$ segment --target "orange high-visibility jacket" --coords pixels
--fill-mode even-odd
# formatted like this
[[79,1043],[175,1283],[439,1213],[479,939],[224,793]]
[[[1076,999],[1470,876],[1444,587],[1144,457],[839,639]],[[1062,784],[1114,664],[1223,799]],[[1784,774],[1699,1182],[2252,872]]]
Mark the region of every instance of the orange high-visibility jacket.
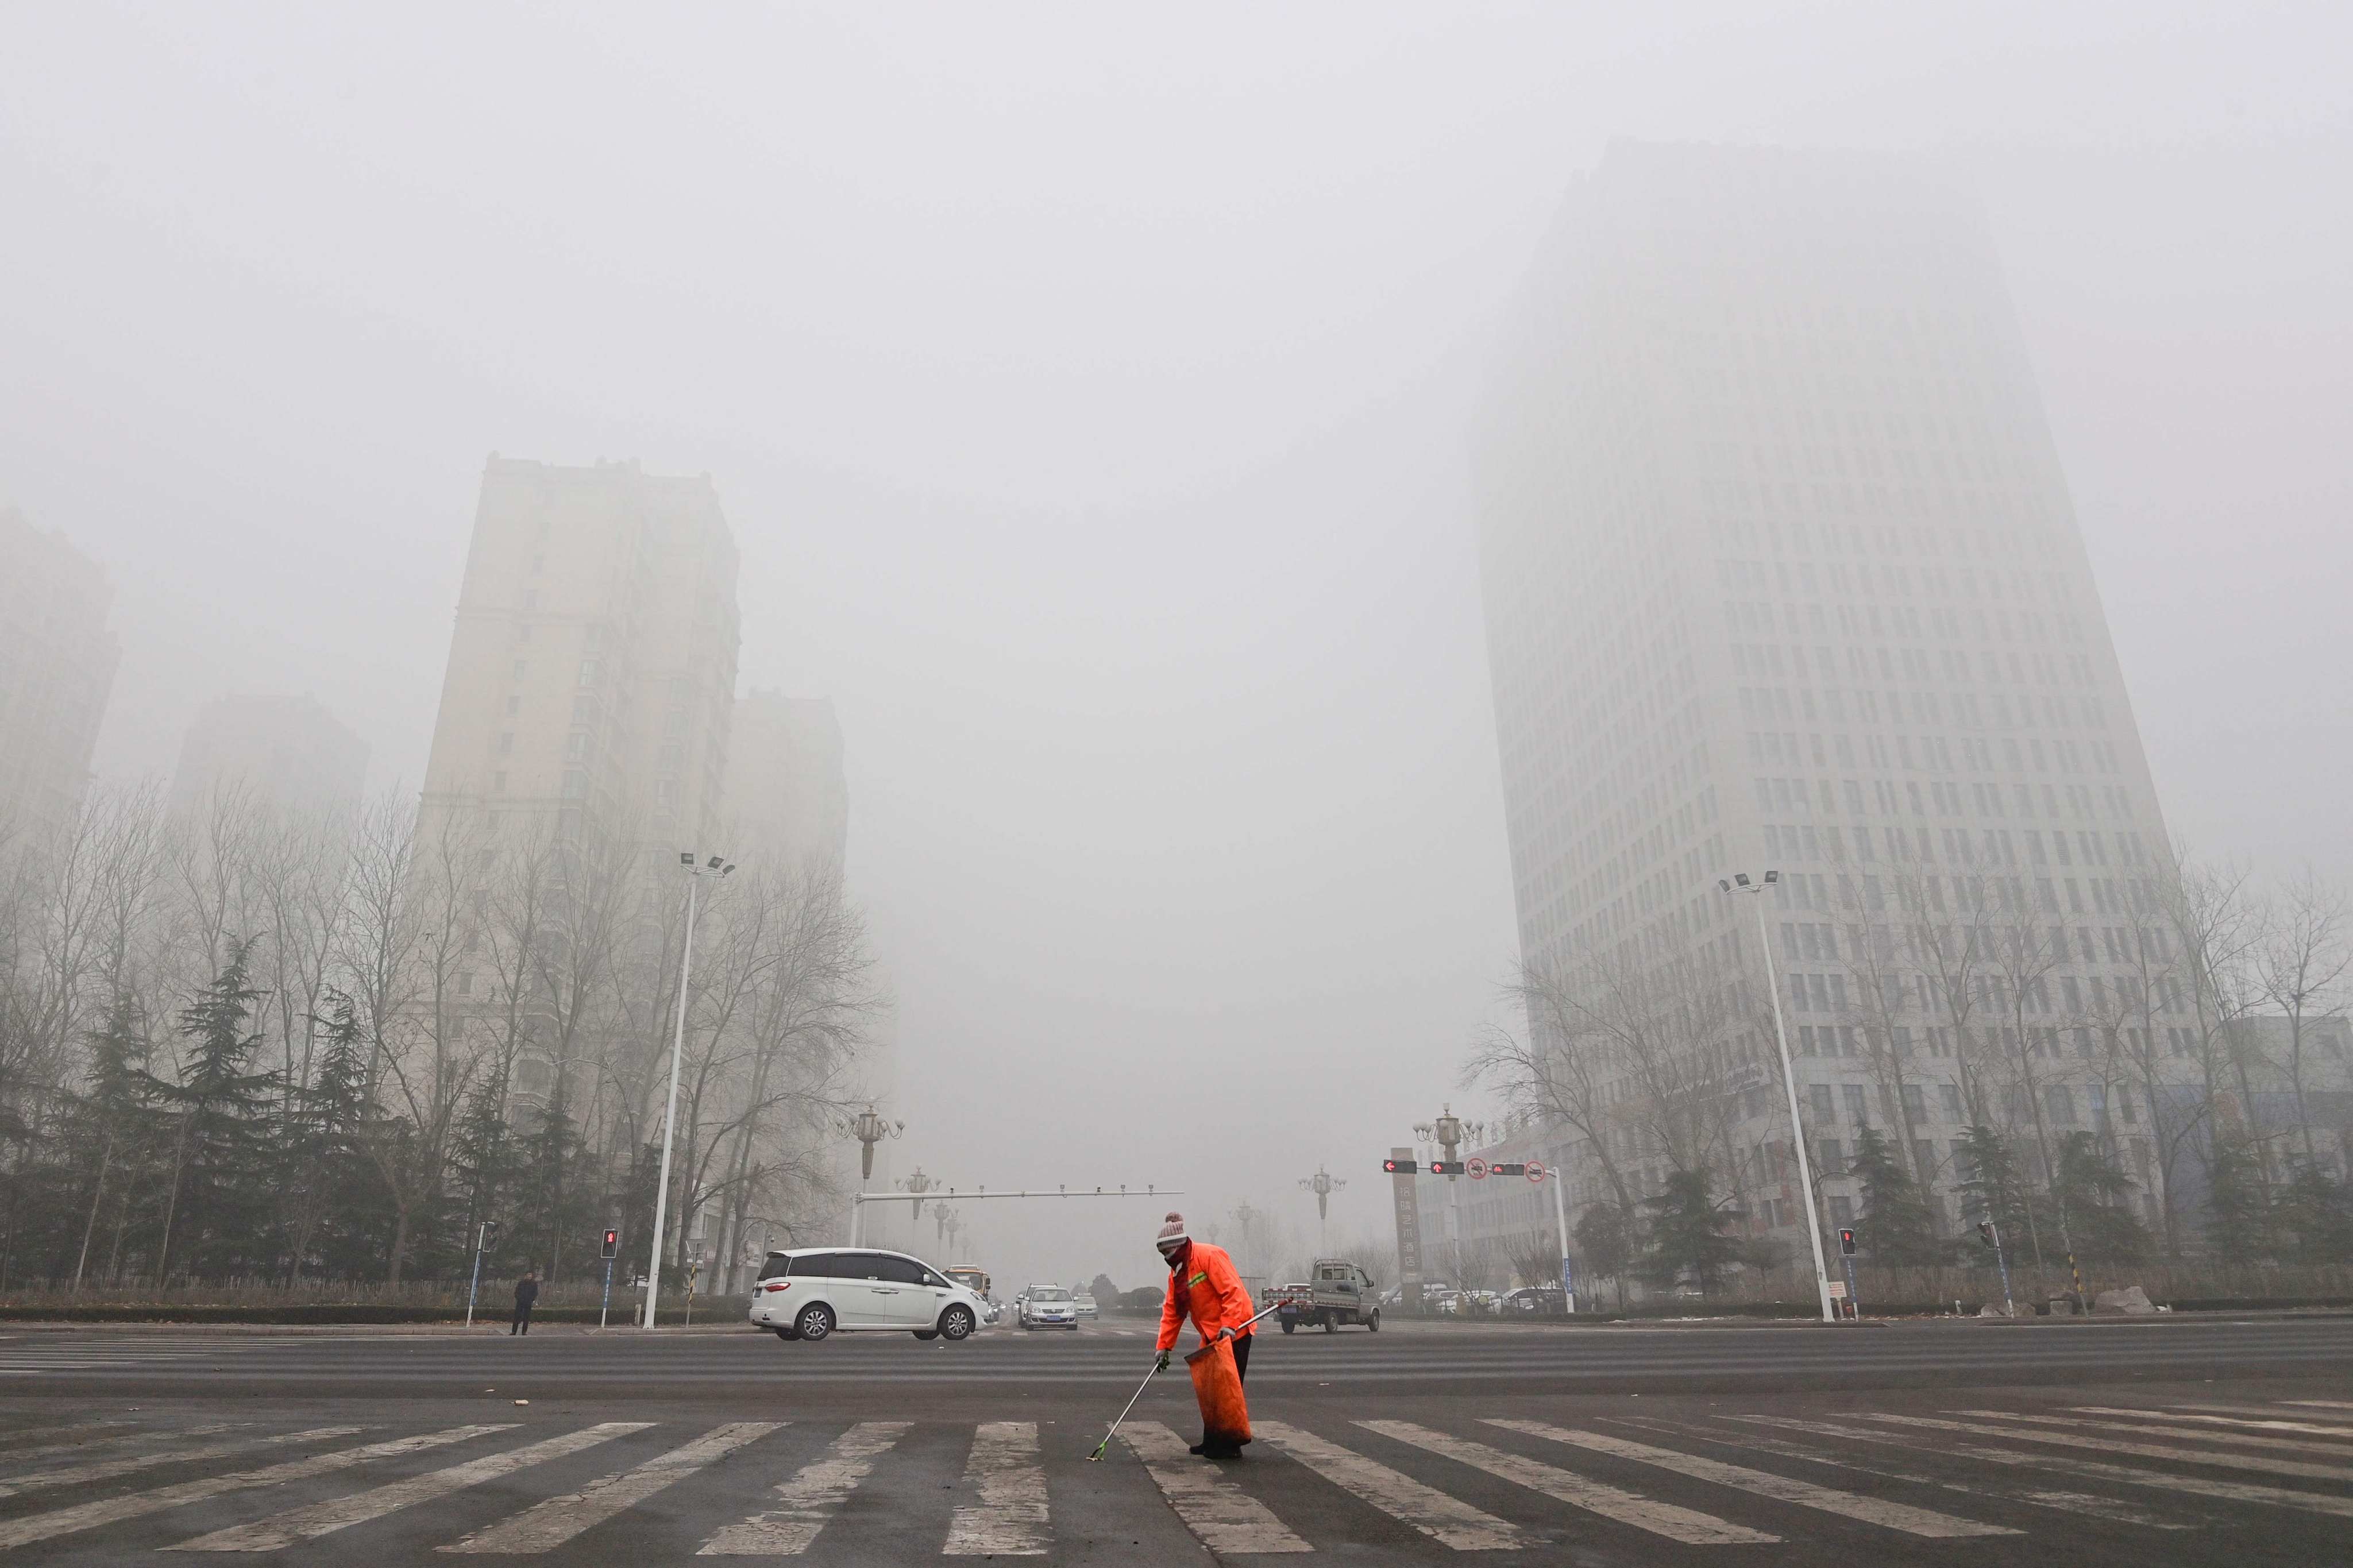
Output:
[[1204,1343],[1228,1326],[1239,1331],[1253,1318],[1251,1300],[1225,1249],[1195,1239],[1182,1272],[1174,1272],[1164,1303],[1157,1349],[1165,1351],[1174,1347],[1183,1321],[1188,1314]]

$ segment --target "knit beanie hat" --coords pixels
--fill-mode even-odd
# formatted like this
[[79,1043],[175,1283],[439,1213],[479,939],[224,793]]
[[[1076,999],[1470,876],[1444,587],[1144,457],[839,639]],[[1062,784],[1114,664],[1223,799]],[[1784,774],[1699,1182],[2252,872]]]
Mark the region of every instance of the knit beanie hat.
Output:
[[1171,1210],[1166,1216],[1155,1241],[1156,1247],[1165,1251],[1189,1239],[1189,1234],[1182,1215]]

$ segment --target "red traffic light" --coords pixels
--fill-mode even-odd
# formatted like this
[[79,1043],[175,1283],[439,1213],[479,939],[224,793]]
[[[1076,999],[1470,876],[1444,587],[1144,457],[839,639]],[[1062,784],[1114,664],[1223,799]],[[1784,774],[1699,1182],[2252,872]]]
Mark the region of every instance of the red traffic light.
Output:
[[1497,1175],[1525,1175],[1528,1167],[1523,1163],[1498,1163],[1489,1165],[1490,1173]]
[[1386,1173],[1416,1173],[1419,1168],[1417,1161],[1390,1158],[1383,1161],[1382,1168]]
[[1855,1233],[1852,1228],[1843,1228],[1839,1231],[1841,1250],[1842,1255],[1852,1256],[1857,1250]]
[[1461,1161],[1452,1161],[1437,1160],[1430,1163],[1427,1168],[1430,1173],[1440,1175],[1459,1175],[1464,1173],[1466,1164]]
[[603,1234],[602,1258],[609,1259],[617,1255],[618,1235],[617,1230],[613,1228],[607,1228]]

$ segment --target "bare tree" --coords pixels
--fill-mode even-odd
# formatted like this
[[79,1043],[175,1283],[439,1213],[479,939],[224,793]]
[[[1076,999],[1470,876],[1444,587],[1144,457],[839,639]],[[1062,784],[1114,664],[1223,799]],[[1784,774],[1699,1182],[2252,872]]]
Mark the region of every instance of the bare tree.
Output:
[[2294,1097],[2304,1160],[2309,1166],[2318,1163],[2306,1093],[2308,1035],[2315,1021],[2341,1013],[2348,973],[2353,971],[2353,942],[2349,942],[2348,900],[2342,890],[2325,887],[2308,868],[2303,877],[2275,896],[2253,952],[2254,979],[2263,996],[2285,1016],[2287,1037],[2284,1069]]

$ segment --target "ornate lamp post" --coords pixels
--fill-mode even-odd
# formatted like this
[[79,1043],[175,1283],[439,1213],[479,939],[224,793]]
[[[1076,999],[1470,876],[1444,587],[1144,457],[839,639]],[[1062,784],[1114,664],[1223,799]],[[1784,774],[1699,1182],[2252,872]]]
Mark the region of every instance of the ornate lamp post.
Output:
[[[904,1121],[891,1121],[880,1116],[871,1101],[857,1117],[836,1119],[838,1131],[859,1142],[861,1146],[861,1190],[871,1178],[876,1144],[887,1139],[903,1137],[905,1131]],[[853,1197],[849,1228],[849,1245],[859,1246],[862,1231],[863,1203]]]
[[894,1184],[913,1195],[911,1221],[919,1225],[923,1194],[933,1189],[937,1184],[919,1167],[913,1173]]
[[1326,1250],[1325,1226],[1328,1216],[1328,1200],[1332,1192],[1346,1184],[1345,1180],[1333,1177],[1319,1161],[1319,1169],[1314,1176],[1301,1180],[1298,1184],[1301,1188],[1314,1192],[1316,1197],[1319,1219],[1319,1250]]
[[[1453,1117],[1450,1104],[1442,1106],[1440,1118],[1415,1125],[1416,1137],[1424,1143],[1435,1142],[1440,1148],[1442,1160],[1451,1164],[1456,1162],[1458,1151],[1464,1143],[1478,1144],[1488,1131],[1484,1122]],[[1457,1289],[1466,1285],[1463,1267],[1460,1214],[1460,1188],[1451,1171],[1446,1175],[1450,1184],[1449,1226],[1454,1245]]]

